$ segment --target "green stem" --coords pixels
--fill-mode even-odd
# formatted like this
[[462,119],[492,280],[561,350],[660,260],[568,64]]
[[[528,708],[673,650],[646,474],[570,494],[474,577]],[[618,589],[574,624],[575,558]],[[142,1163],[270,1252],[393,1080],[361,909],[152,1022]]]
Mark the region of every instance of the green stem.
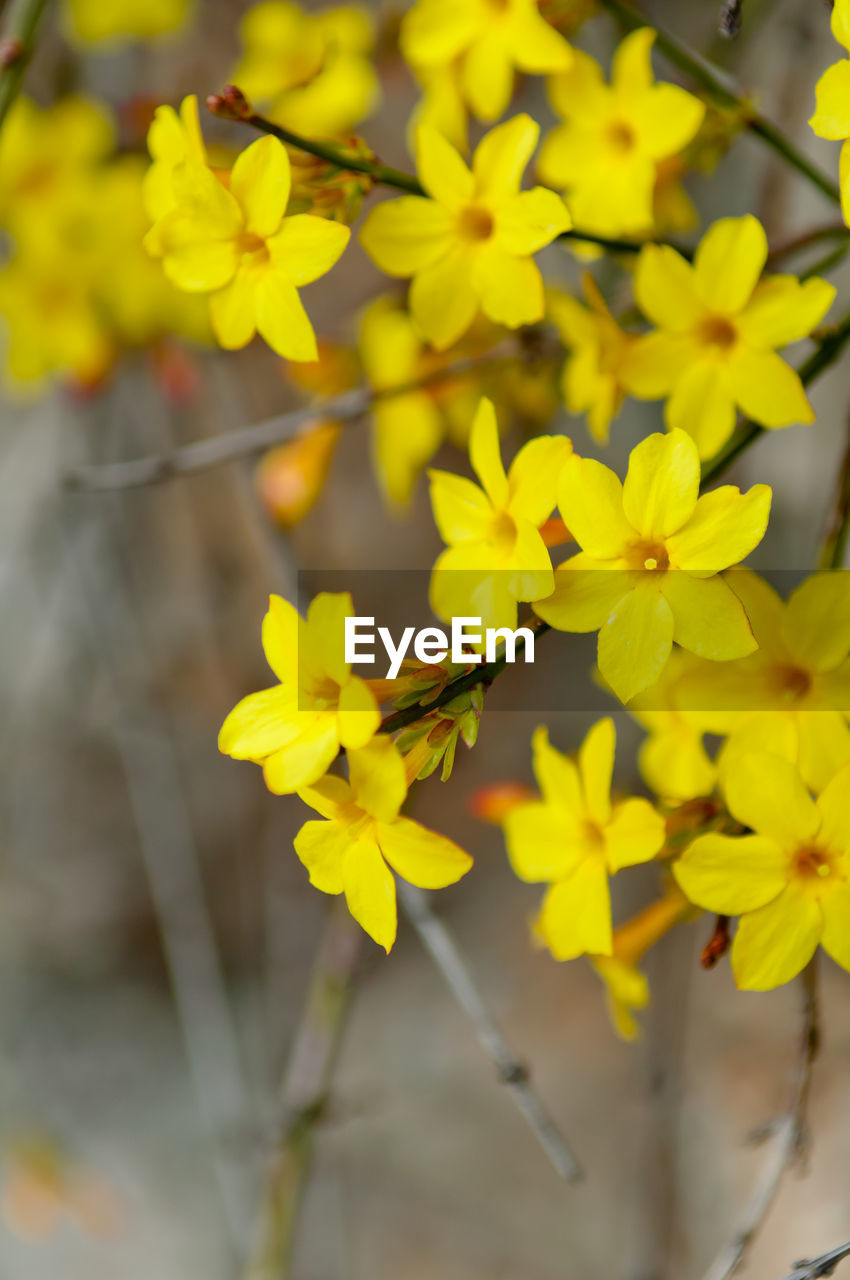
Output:
[[[850,339],[850,313],[842,321],[826,333],[818,342],[814,350],[797,371],[803,385],[807,387],[828,367],[836,360]],[[765,428],[751,421],[744,421],[726,444],[705,467],[702,475],[701,488],[705,488],[715,480],[757,439],[765,433]]]
[[20,90],[26,70],[34,53],[38,29],[51,0],[19,0],[12,12],[0,46],[0,127],[4,121]]
[[[418,196],[427,196],[427,192],[415,176],[348,150],[331,142],[304,137],[271,121],[255,112],[233,116],[213,105],[219,99],[212,99],[207,102],[214,114],[226,115],[279,139],[287,145],[313,155],[340,169],[369,175],[375,183],[387,186]],[[646,242],[624,238],[608,237],[575,229],[560,233],[558,239],[574,240],[595,245],[609,252],[624,253],[638,253]],[[679,244],[664,241],[688,259],[692,258],[692,250]]]
[[747,128],[806,178],[834,203],[840,204],[840,191],[838,185],[809,160],[776,126],[755,110],[752,106],[728,80],[723,72],[695,54],[675,36],[659,28],[630,4],[620,0],[599,0],[600,4],[614,16],[627,29],[632,30],[650,25],[656,30],[656,45],[660,52],[672,63],[684,71],[720,104],[738,109],[744,118]]

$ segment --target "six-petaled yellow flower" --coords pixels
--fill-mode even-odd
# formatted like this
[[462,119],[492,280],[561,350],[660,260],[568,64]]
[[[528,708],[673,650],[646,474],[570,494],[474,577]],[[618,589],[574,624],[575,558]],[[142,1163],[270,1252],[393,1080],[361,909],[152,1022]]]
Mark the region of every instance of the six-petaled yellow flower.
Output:
[[615,747],[614,721],[604,718],[592,728],[582,744],[576,764],[550,745],[546,727],[537,728],[533,740],[534,770],[542,797],[511,808],[503,824],[507,847],[514,872],[525,881],[549,883],[535,930],[557,960],[571,959],[585,953],[602,956],[612,955],[612,926],[609,876],[625,867],[649,861],[661,850],[665,839],[665,822],[646,799],[634,798],[612,803],[611,786]]
[[556,629],[579,632],[599,631],[598,658],[600,673],[624,703],[660,677],[675,642],[691,652],[715,661],[743,657],[757,648],[743,605],[720,573],[745,558],[764,537],[772,494],[767,485],[755,485],[744,495],[736,486],[724,486],[699,497],[700,468],[695,444],[684,432],[676,430],[667,435],[653,433],[632,450],[625,484],[603,464],[573,455],[563,465],[557,501],[565,523],[582,550],[558,567],[554,595],[535,604],[535,612]]
[[634,345],[623,376],[631,393],[649,399],[668,397],[664,412],[668,427],[685,429],[696,440],[702,459],[713,455],[733,432],[738,408],[760,425],[776,428],[815,420],[798,374],[775,351],[808,335],[828,311],[836,292],[831,284],[816,278],[802,283],[789,274],[760,278],[768,253],[767,238],[759,220],[749,215],[716,221],[700,242],[692,265],[670,246],[650,245],[643,247],[636,268],[635,293],[640,309],[658,328]]
[[473,860],[456,843],[399,814],[408,790],[404,763],[393,741],[381,736],[362,748],[348,752],[349,782],[329,774],[312,785],[298,790],[299,797],[325,819],[306,822],[295,837],[295,851],[309,873],[311,883],[326,894],[344,894],[350,912],[370,936],[389,953],[395,939],[397,926],[396,888],[393,871],[410,883],[424,889],[440,889],[458,881],[470,868]]
[[576,227],[606,235],[646,232],[652,228],[654,195],[660,163],[683,149],[696,135],[705,114],[704,104],[680,87],[655,83],[649,57],[656,33],[647,27],[627,35],[615,53],[610,87],[605,82],[599,64],[587,54],[576,51],[571,68],[548,83],[552,105],[564,122],[546,136],[537,165],[541,179],[549,185],[562,189]]
[[[829,140],[845,140],[839,158],[839,177],[842,211],[846,222],[850,222],[850,146],[846,143],[850,138],[850,58],[844,58],[827,69],[820,78],[816,86],[816,111],[808,122],[816,135]],[[831,28],[834,39],[850,53],[850,2],[846,0],[834,0],[831,17]]]
[[350,673],[350,665],[344,661],[344,618],[355,615],[349,594],[319,593],[310,604],[305,622],[290,603],[273,594],[262,628],[262,641],[266,658],[280,684],[247,696],[229,714],[219,733],[219,750],[233,757],[262,764],[267,787],[276,794],[288,794],[319,779],[342,748],[362,748],[372,737],[380,724],[380,711],[368,684]]
[[554,582],[550,556],[539,530],[550,514],[555,503],[557,479],[572,449],[567,437],[541,436],[528,442],[518,452],[506,474],[502,461],[495,412],[491,401],[482,398],[470,435],[470,459],[482,487],[465,478],[443,471],[431,471],[431,499],[436,525],[448,546],[435,563],[431,579],[430,595],[433,611],[445,621],[455,616],[481,617],[483,627],[516,627],[517,601],[532,601],[551,594]]
[[740,918],[731,953],[732,966],[737,984],[744,989],[766,990],[787,982],[804,968],[820,943],[838,964],[850,971],[850,766],[839,771],[814,802],[794,767],[779,756],[763,753],[741,758],[725,784],[726,801],[731,814],[754,833],[737,837],[711,833],[697,838],[674,867],[676,878],[690,900],[710,911]]
[[177,168],[172,179],[177,205],[153,226],[152,235],[156,251],[162,254],[165,273],[182,290],[210,294],[211,321],[219,343],[230,350],[244,347],[258,332],[279,355],[297,361],[316,361],[318,354],[314,332],[296,289],[323,276],[340,257],[348,241],[350,230],[342,224],[306,214],[284,216],[290,193],[290,164],[285,148],[277,139],[268,136],[251,144],[235,161],[227,189],[206,166],[189,162]]
[[426,338],[440,350],[452,345],[469,328],[479,308],[492,320],[512,328],[540,321],[544,312],[543,281],[532,256],[569,227],[569,215],[559,196],[541,187],[520,192],[521,177],[537,142],[539,127],[528,115],[520,115],[490,131],[478,145],[470,169],[449,141],[424,125],[417,132],[417,172],[428,197],[408,196],[384,203],[370,213],[361,231],[361,242],[380,269],[393,276],[413,277],[409,302],[411,314]]

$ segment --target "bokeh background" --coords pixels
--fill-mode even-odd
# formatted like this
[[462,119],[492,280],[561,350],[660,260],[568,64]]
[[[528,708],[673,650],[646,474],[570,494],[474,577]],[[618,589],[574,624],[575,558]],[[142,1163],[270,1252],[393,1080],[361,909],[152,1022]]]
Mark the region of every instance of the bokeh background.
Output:
[[[331,902],[310,888],[290,842],[304,815],[297,800],[269,796],[258,769],[219,756],[215,735],[237,699],[268,682],[258,632],[270,590],[295,598],[298,570],[427,569],[439,547],[422,483],[404,521],[382,505],[369,459],[369,421],[345,428],[318,505],[293,531],[281,532],[258,499],[253,459],[157,486],[114,494],[66,491],[62,479],[69,465],[137,457],[250,424],[306,401],[275,356],[260,344],[233,355],[202,347],[127,352],[95,387],[55,383],[27,396],[9,386],[0,431],[0,1276],[19,1280],[233,1280],[249,1257],[269,1151],[281,1120],[280,1092]],[[703,974],[697,957],[711,927],[703,920],[670,936],[647,961],[653,996],[638,1043],[621,1043],[608,1024],[601,983],[585,961],[561,965],[529,946],[528,921],[539,894],[510,876],[499,831],[473,818],[468,798],[488,781],[530,778],[530,738],[540,712],[502,711],[494,688],[475,751],[461,751],[450,783],[433,778],[416,789],[415,812],[475,854],[475,871],[438,901],[494,1014],[583,1162],[585,1180],[575,1188],[560,1181],[523,1122],[415,934],[404,923],[390,959],[362,940],[328,1103],[314,1129],[314,1156],[294,1233],[291,1280],[678,1280],[699,1276],[730,1233],[766,1156],[747,1137],[785,1107],[797,1053],[799,992],[787,987],[762,996],[735,992],[726,962]],[[241,2],[198,0],[193,19],[174,39],[94,50],[69,45],[50,14],[25,89],[44,106],[72,88],[98,95],[116,110],[121,149],[141,153],[151,105],[219,90],[236,60]],[[850,1235],[850,1002],[847,976],[824,964],[823,1048],[813,1082],[810,1148],[802,1172],[789,1175],[747,1266],[753,1280],[781,1280],[796,1258],[821,1252]],[[834,171],[838,151],[808,131],[815,79],[837,55],[821,0],[748,0],[738,40],[718,38],[719,0],[657,0],[643,8],[720,63],[813,158]],[[765,437],[736,468],[735,482],[774,485],[773,519],[757,563],[766,568],[807,569],[829,518],[847,428],[846,361],[816,385],[817,425]],[[703,219],[756,211],[776,240],[824,219],[829,210],[753,140],[743,136],[713,174],[687,183]],[[391,44],[398,11],[376,4],[383,105],[360,130],[385,161],[409,167],[402,127],[417,91]],[[320,335],[350,343],[358,310],[385,285],[354,241],[339,268],[306,293]],[[659,407],[629,404],[605,459],[621,468],[632,445],[661,421]],[[619,784],[639,788],[633,762],[639,728],[619,714]],[[548,717],[554,742],[574,750],[594,715],[560,712]],[[622,918],[653,895],[653,873],[635,872],[614,903]],[[606,60],[617,33],[604,17],[584,27],[577,42]],[[574,286],[582,268],[556,246],[543,259],[549,276]],[[558,702],[590,679],[564,647]],[[541,83],[525,83],[518,104],[550,122]],[[554,426],[594,453],[584,424],[558,411]],[[459,471],[467,463],[447,445],[437,462]],[[678,78],[656,55],[657,72]]]

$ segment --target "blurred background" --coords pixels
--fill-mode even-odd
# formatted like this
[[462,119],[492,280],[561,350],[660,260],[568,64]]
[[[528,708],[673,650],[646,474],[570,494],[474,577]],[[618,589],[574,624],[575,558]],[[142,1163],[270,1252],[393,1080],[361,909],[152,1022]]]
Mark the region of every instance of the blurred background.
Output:
[[[154,41],[100,37],[97,14],[122,6],[69,4],[48,10],[25,93],[44,110],[69,93],[92,95],[112,112],[103,129],[35,117],[17,155],[0,149],[0,199],[8,265],[0,278],[7,353],[0,447],[0,1269],[3,1280],[215,1280],[285,1273],[248,1270],[272,1146],[306,1072],[308,1099],[328,1037],[339,1040],[328,1099],[312,1130],[312,1165],[282,1171],[304,1187],[292,1233],[291,1280],[679,1280],[698,1276],[731,1233],[767,1154],[748,1137],[785,1108],[797,1057],[799,993],[791,987],[758,996],[735,991],[726,961],[704,974],[697,960],[711,928],[705,919],[671,934],[648,958],[652,997],[638,1042],[619,1041],[606,1014],[603,985],[585,960],[561,965],[529,945],[528,923],[540,893],[510,875],[499,830],[474,818],[469,798],[491,781],[530,781],[530,739],[540,711],[502,710],[494,688],[474,751],[461,748],[449,783],[435,776],[415,789],[414,813],[473,853],[475,870],[437,901],[495,1017],[578,1156],[586,1177],[574,1187],[557,1177],[416,936],[404,921],[391,957],[328,919],[332,900],[312,890],[290,843],[305,814],[297,799],[271,797],[257,768],[218,755],[217,729],[236,700],[270,682],[258,636],[270,591],[295,599],[299,570],[428,569],[439,547],[422,479],[401,516],[382,500],[370,456],[370,421],[358,419],[340,432],[317,503],[293,528],[272,477],[252,458],[149,487],[108,493],[66,489],[67,468],[142,457],[251,425],[345,384],[360,311],[387,287],[354,239],[340,266],[304,296],[328,358],[310,382],[258,342],[238,353],[216,351],[184,297],[174,301],[139,246],[146,225],[138,194],[146,128],[155,105],[220,90],[239,63],[242,2],[198,0],[179,30]],[[747,1265],[754,1280],[781,1280],[793,1263],[850,1237],[850,1006],[847,975],[823,965],[823,1049],[815,1070],[805,1175],[790,1174]],[[835,173],[838,147],[815,140],[807,126],[816,78],[838,55],[821,0],[748,0],[737,40],[719,38],[720,0],[657,0],[644,10],[726,68],[815,161]],[[819,424],[766,436],[736,468],[735,483],[774,485],[773,519],[755,564],[779,570],[810,567],[830,516],[846,430],[847,365],[838,365],[813,390]],[[746,135],[709,175],[687,180],[703,224],[722,214],[758,213],[776,241],[823,221],[830,209]],[[400,10],[387,4],[370,6],[381,98],[359,131],[384,161],[410,168],[403,130],[418,89],[394,48]],[[51,171],[87,147],[115,181],[68,197],[50,183]],[[661,422],[659,406],[628,403],[605,459],[621,470],[632,445]],[[510,455],[553,390],[518,387],[504,416]],[[587,705],[588,673],[561,638],[559,704]],[[654,895],[655,876],[642,868],[616,885],[615,914],[623,919]],[[617,785],[640,790],[634,763],[640,728],[620,713]],[[346,1011],[319,1003],[306,1003],[321,946],[334,946],[330,990]],[[553,742],[572,751],[598,712],[549,715]],[[575,37],[606,64],[618,33],[609,18],[593,18]],[[547,278],[574,289],[583,266],[557,245],[541,256]],[[552,124],[540,79],[520,84],[516,105]],[[554,405],[553,426],[599,457],[584,423]],[[222,147],[246,145],[252,137],[208,119],[204,132]],[[464,454],[446,443],[436,464],[464,471]],[[284,1081],[297,1042],[301,1075]],[[656,74],[680,79],[656,54]],[[848,271],[833,273],[846,298]]]

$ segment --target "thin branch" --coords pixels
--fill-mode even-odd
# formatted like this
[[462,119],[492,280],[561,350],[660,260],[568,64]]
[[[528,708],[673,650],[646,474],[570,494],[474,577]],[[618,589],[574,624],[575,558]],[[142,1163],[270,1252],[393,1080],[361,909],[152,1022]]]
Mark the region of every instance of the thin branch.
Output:
[[349,912],[342,897],[332,904],[314,967],[307,998],[281,1089],[277,1131],[264,1182],[263,1199],[254,1252],[243,1274],[243,1280],[284,1280],[288,1276],[301,1195],[311,1166],[315,1128],[323,1116],[345,1024],[353,978],[363,934]]
[[817,1257],[809,1260],[801,1260],[795,1264],[792,1271],[784,1280],[816,1280],[833,1275],[839,1263],[850,1256],[850,1240]]
[[734,38],[739,34],[743,19],[743,0],[726,0],[722,7],[719,24],[720,34],[727,38]]
[[449,930],[433,912],[424,892],[400,880],[397,884],[398,895],[406,914],[458,1003],[470,1020],[477,1039],[555,1168],[566,1181],[574,1182],[582,1178],[581,1170],[563,1135],[530,1084],[528,1069],[520,1062],[496,1025],[477,988],[465,960]]
[[836,569],[844,567],[850,524],[850,412],[847,416],[847,441],[842,461],[832,523],[824,543],[819,562],[819,569]]
[[850,228],[840,222],[836,222],[812,228],[772,247],[767,257],[767,267],[772,268],[788,257],[796,254],[814,245],[835,240],[845,241],[850,240]]
[[[797,371],[804,386],[808,386],[837,359],[850,339],[850,313],[842,321],[827,331],[817,344],[814,350]],[[708,461],[703,470],[701,488],[705,488],[715,480],[746,450],[765,433],[766,428],[751,421],[744,421],[716,456]]]
[[[656,46],[669,61],[684,71],[719,103],[738,109],[748,129],[781,156],[834,203],[840,204],[840,191],[838,185],[809,160],[801,150],[774,125],[754,109],[752,105],[722,71],[695,54],[676,37],[660,28],[653,21],[652,26],[657,31]],[[611,13],[628,31],[649,25],[647,16],[623,0],[600,0],[600,4]]]
[[11,14],[0,44],[0,127],[4,121],[20,90],[25,73],[34,53],[39,28],[51,0],[18,0]]
[[730,1242],[718,1255],[705,1274],[702,1280],[729,1280],[736,1274],[766,1219],[784,1176],[799,1155],[805,1136],[806,1113],[813,1063],[819,1049],[819,1027],[817,981],[817,960],[816,956],[803,972],[800,979],[803,999],[801,1040],[797,1073],[789,1109],[774,1128],[773,1149],[739,1224]]
[[65,482],[68,488],[102,491],[140,487],[205,470],[209,468],[262,452],[293,437],[303,427],[319,418],[331,418],[340,423],[352,423],[368,412],[374,404],[480,372],[489,372],[528,357],[523,352],[512,355],[471,357],[395,387],[377,390],[370,387],[359,387],[323,401],[270,418],[250,426],[227,432],[180,447],[167,454],[156,455],[124,462],[78,466],[66,471]]
[[[374,183],[387,186],[422,197],[429,195],[416,176],[383,164],[373,157],[366,156],[332,143],[303,136],[268,119],[256,112],[237,86],[228,85],[221,94],[210,95],[206,101],[207,108],[216,116],[248,125],[276,138],[288,145],[324,160],[339,170],[361,173],[371,178]],[[559,234],[558,239],[573,240],[593,244],[610,252],[621,253],[638,253],[647,241],[604,236],[574,228]],[[691,249],[666,239],[663,243],[670,245],[688,259],[693,255]]]

